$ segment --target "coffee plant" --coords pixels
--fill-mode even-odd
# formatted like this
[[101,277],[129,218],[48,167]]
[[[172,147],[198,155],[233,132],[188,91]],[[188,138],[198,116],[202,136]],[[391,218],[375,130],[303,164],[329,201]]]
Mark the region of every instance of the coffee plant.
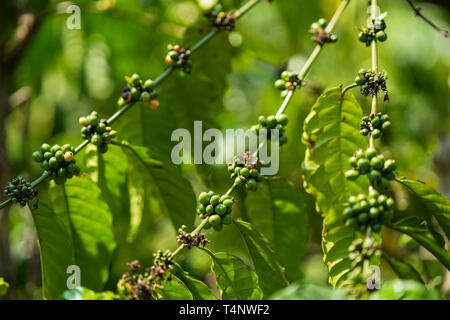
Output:
[[[450,231],[450,200],[426,183],[401,176],[403,159],[391,159],[394,153],[384,146],[405,124],[390,116],[390,96],[396,97],[395,77],[380,68],[379,52],[397,36],[387,13],[378,12],[383,1],[369,0],[369,19],[362,5],[357,5],[359,21],[367,20],[365,25],[338,36],[335,28],[349,5],[359,1],[340,0],[331,18],[311,19],[309,30],[302,30],[315,46],[298,71],[290,65],[279,69],[273,83],[281,96],[280,107],[250,118],[258,120],[250,129],[251,137],[266,137],[267,141],[259,144],[255,150],[246,149],[230,158],[225,174],[214,172],[183,150],[183,159],[194,158],[196,169],[172,162],[173,132],[181,126],[195,132],[194,120],[203,120],[208,130],[220,125],[220,112],[233,52],[228,43],[243,41],[238,33],[241,18],[259,5],[271,10],[280,5],[283,16],[290,14],[280,1],[249,0],[236,10],[225,11],[226,5],[216,5],[202,15],[201,24],[187,28],[183,39],[176,39],[161,52],[164,69],[160,75],[150,79],[140,71],[124,77],[123,87],[116,95],[117,111],[108,118],[102,107],[79,118],[82,142],[76,147],[64,140],[62,135],[51,139],[62,144],[41,144],[30,156],[40,165],[41,175],[31,182],[21,176],[12,178],[5,186],[0,214],[5,214],[10,205],[27,206],[33,220],[39,246],[42,280],[42,297],[46,299],[202,300],[319,299],[439,299],[445,297],[444,290],[437,288],[436,280],[450,270],[450,254],[446,247]],[[302,116],[287,108],[295,103],[294,95],[304,87],[310,92],[319,90],[310,72],[322,51],[333,50],[336,56],[343,36],[348,36],[352,47],[359,45],[370,51],[371,63],[358,71],[354,82],[324,90]],[[326,269],[328,286],[311,284],[300,267],[307,251],[308,237],[321,243],[321,259]],[[269,164],[262,155],[263,148],[273,146],[280,147],[281,166],[280,175],[265,175],[264,170]],[[419,258],[412,262],[395,252],[408,247],[416,255],[424,248],[432,257],[435,270],[432,277]],[[283,158],[292,151],[299,179],[284,177]],[[95,12],[107,15],[113,4],[102,0]],[[200,278],[205,262],[215,280]],[[228,252],[220,245],[237,241],[238,234],[243,240]],[[105,80],[94,78],[86,86],[99,89]],[[10,286],[0,277],[0,297]],[[389,270],[392,280],[385,281],[378,270]],[[409,201],[421,214],[408,214]],[[139,253],[126,249],[139,240]],[[237,106],[234,118],[245,114],[243,107]],[[77,270],[71,278],[73,286],[69,287],[70,266]],[[318,222],[322,234],[308,234],[309,229],[316,231]],[[301,121],[301,133],[290,129]],[[248,89],[248,84],[242,84],[236,93]],[[336,81],[346,82],[345,78],[336,74]],[[214,175],[220,175],[220,183],[213,182]],[[150,259],[141,252],[154,252]],[[352,55],[365,64],[366,58]],[[370,112],[364,111],[369,98]],[[152,234],[156,227],[165,231]],[[163,226],[164,217],[171,225]],[[128,73],[135,72],[123,64]],[[168,30],[176,27],[162,24]],[[265,96],[252,102],[269,99]],[[352,88],[359,89],[356,97]]]

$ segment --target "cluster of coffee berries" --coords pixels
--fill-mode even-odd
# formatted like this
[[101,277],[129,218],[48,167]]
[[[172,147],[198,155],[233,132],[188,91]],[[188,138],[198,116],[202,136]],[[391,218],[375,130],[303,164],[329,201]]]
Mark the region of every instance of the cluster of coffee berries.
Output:
[[129,271],[123,274],[117,285],[118,292],[122,297],[126,299],[137,300],[152,300],[157,299],[156,289],[160,289],[164,288],[161,285],[154,283],[150,277],[150,273],[148,269],[142,274],[139,273],[141,267],[138,261],[136,260],[127,264]]
[[392,125],[387,114],[383,114],[380,112],[376,114],[371,114],[368,116],[363,116],[360,125],[360,134],[364,136],[371,134],[374,139],[380,138],[382,134],[390,129]]
[[127,85],[123,89],[123,95],[119,98],[118,103],[119,106],[123,106],[127,103],[138,102],[136,101],[148,102],[150,109],[155,110],[159,107],[159,101],[156,99],[159,95],[155,88],[155,84],[153,80],[149,79],[143,81],[138,74],[134,73],[131,77],[127,76],[125,78]]
[[[361,69],[355,79],[356,84],[360,86],[360,90],[361,94],[366,96],[371,95],[377,94],[381,90],[387,92],[386,82],[387,78],[386,72],[376,72],[372,70]],[[387,100],[387,94],[384,99]]]
[[247,190],[253,191],[257,189],[257,184],[262,178],[260,171],[260,167],[261,163],[257,158],[251,156],[249,152],[248,152],[243,155],[237,155],[233,157],[233,161],[228,164],[228,171],[232,180],[234,180],[234,184],[238,186],[244,184],[245,184]]
[[387,35],[385,31],[386,27],[386,25],[383,19],[372,22],[368,27],[364,27],[360,29],[360,34],[359,32],[358,38],[361,42],[365,43],[366,46],[370,46],[372,42],[372,41],[376,40],[382,42],[386,41],[387,39]]
[[251,127],[251,131],[258,135],[259,135],[261,130],[265,129],[268,138],[272,140],[276,140],[274,135],[272,137],[272,130],[278,130],[278,139],[280,146],[285,144],[288,142],[288,138],[284,131],[286,131],[285,127],[288,122],[288,118],[285,114],[275,115],[271,115],[267,117],[261,116],[258,118],[259,124]]
[[166,279],[166,275],[168,275],[167,279],[170,279],[170,275],[169,271],[173,268],[173,262],[172,253],[168,249],[164,252],[160,250],[153,254],[154,258],[153,265],[150,269],[150,278],[158,281],[162,281]]
[[210,241],[206,238],[204,233],[190,233],[186,232],[186,226],[182,225],[178,230],[177,242],[183,244],[188,247],[194,246],[199,247],[203,247]]
[[350,245],[348,249],[349,253],[349,258],[352,262],[352,268],[360,269],[357,271],[361,272],[365,263],[369,264],[371,259],[375,257],[381,257],[382,252],[380,246],[375,238],[370,236],[359,238],[355,239]]
[[190,74],[192,67],[192,62],[190,58],[191,50],[188,48],[183,48],[179,44],[175,45],[168,45],[168,53],[165,59],[166,63],[170,66],[175,68],[179,68],[185,73]]
[[386,160],[382,154],[378,154],[374,148],[369,148],[364,151],[361,149],[355,152],[353,156],[349,160],[349,164],[354,168],[345,172],[345,177],[349,180],[356,180],[361,175],[367,174],[369,179],[374,186],[380,189],[385,189],[389,186],[389,182],[395,178],[396,161],[391,159]]
[[75,163],[77,162],[74,158],[74,149],[71,145],[67,144],[63,146],[55,145],[51,146],[47,144],[43,144],[40,149],[32,154],[32,157],[36,162],[41,163],[41,167],[48,173],[49,173],[54,180],[56,184],[64,184],[66,180],[71,178],[75,175],[79,175],[80,171],[79,167]]
[[302,79],[300,79],[298,73],[286,71],[283,71],[281,74],[279,79],[278,79],[274,82],[274,86],[281,91],[281,96],[283,99],[287,95],[289,91],[293,91],[298,88],[301,87],[302,83]]
[[106,119],[100,119],[97,112],[93,111],[89,116],[79,118],[79,123],[83,126],[81,130],[82,138],[86,140],[90,139],[93,144],[97,146],[100,153],[106,153],[108,149],[108,144],[110,144],[112,139],[117,136],[117,132],[107,125],[109,124]]
[[199,196],[199,201],[200,203],[197,212],[200,216],[201,219],[209,219],[204,228],[208,229],[212,227],[217,231],[222,230],[224,224],[226,225],[231,224],[232,220],[231,214],[233,205],[234,199],[227,195],[222,196],[218,195],[214,191],[202,192]]
[[359,194],[358,196],[351,196],[349,199],[343,212],[344,221],[347,226],[353,228],[362,233],[363,233],[370,227],[373,232],[380,232],[382,224],[388,223],[392,219],[394,212],[394,200],[391,198],[379,193],[378,191],[371,187],[369,191],[369,195]]
[[235,22],[236,20],[233,14],[222,11],[222,6],[220,5],[216,5],[213,9],[212,11],[204,13],[204,15],[209,21],[211,25],[221,30],[231,31],[235,29]]
[[26,182],[23,178],[19,176],[8,183],[3,192],[11,199],[12,203],[19,203],[22,208],[26,205],[27,201],[31,200],[37,196],[37,190],[33,190],[30,183]]
[[313,35],[312,40],[319,44],[320,45],[322,45],[326,43],[335,42],[338,40],[336,35],[333,34],[325,31],[326,26],[327,27],[328,23],[326,19],[322,18],[317,21],[311,24],[311,26],[309,32]]

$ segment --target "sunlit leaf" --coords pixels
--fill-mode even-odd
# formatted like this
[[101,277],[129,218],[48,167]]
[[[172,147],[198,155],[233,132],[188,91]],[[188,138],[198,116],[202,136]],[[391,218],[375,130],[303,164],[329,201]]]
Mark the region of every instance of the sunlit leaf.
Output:
[[308,191],[315,196],[320,211],[324,216],[322,248],[324,252],[324,261],[329,271],[329,282],[334,286],[338,285],[350,269],[350,261],[348,257],[348,247],[353,239],[353,231],[343,225],[342,211],[343,205],[350,196],[368,192],[368,180],[360,178],[355,181],[348,181],[343,174],[350,168],[348,161],[355,151],[359,149],[364,149],[368,147],[367,139],[359,134],[359,125],[362,115],[362,109],[351,91],[347,91],[343,97],[341,87],[326,90],[317,100],[310,113],[305,120],[302,140],[308,146],[303,166]]
[[183,282],[186,287],[188,288],[191,293],[194,300],[215,300],[217,299],[213,292],[209,289],[207,285],[191,276],[181,268],[182,267],[175,262],[175,267],[172,272],[179,280]]
[[450,200],[444,196],[434,189],[422,182],[417,180],[412,180],[405,177],[397,179],[398,183],[399,182],[411,191],[418,195],[425,204],[429,211],[429,216],[434,216],[439,223],[446,235],[449,240],[450,238]]
[[[75,263],[80,269],[81,273],[81,285],[96,291],[100,291],[108,278],[109,270],[109,266],[116,244],[113,227],[113,216],[108,206],[101,196],[101,192],[95,182],[85,176],[71,178],[62,186],[52,184],[50,191],[51,198],[54,212],[60,220],[71,240],[73,249],[72,253],[68,247],[67,255],[73,255]],[[60,267],[66,270],[67,266],[61,265]]]
[[253,262],[255,269],[259,279],[259,284],[265,296],[269,296],[276,291],[285,287],[289,284],[286,278],[285,269],[282,265],[278,256],[273,249],[268,241],[260,232],[256,231],[250,223],[237,219],[234,222],[241,234],[246,244]]
[[189,181],[183,177],[172,163],[162,162],[155,157],[150,156],[151,152],[145,147],[133,145],[123,142],[120,144],[129,155],[130,162],[135,163],[135,168],[138,172],[145,173],[150,180],[149,184],[157,193],[165,207],[174,227],[177,228],[184,224],[192,228],[195,217],[196,198]]
[[409,280],[413,280],[424,283],[418,271],[410,264],[405,261],[400,260],[389,256],[386,252],[383,256],[388,262],[391,267],[394,271],[401,279]]
[[423,219],[418,217],[407,217],[388,226],[395,230],[408,235],[415,240],[425,248],[437,258],[446,268],[450,270],[450,252],[445,249],[442,245],[442,239],[436,239],[437,233],[430,231],[430,227],[427,222]]
[[298,190],[291,184],[285,180],[281,179],[272,179],[264,183],[259,184],[257,191],[248,193],[246,200],[246,207],[252,223],[258,231],[262,232],[281,259],[282,264],[286,267],[287,275],[289,279],[296,279],[300,270],[300,260],[306,252],[307,232],[308,225],[306,209],[304,203],[304,190]]
[[254,271],[249,267],[239,258],[233,255],[224,252],[214,253],[206,249],[201,249],[209,254],[212,260],[212,270],[216,275],[217,286],[220,290],[222,299],[227,300],[258,300],[262,299],[263,293],[259,286],[258,277]]
[[438,300],[443,298],[434,290],[425,286],[425,285],[419,282],[411,280],[403,280],[397,279],[382,283],[381,288],[375,291],[370,295],[369,299],[372,300]]

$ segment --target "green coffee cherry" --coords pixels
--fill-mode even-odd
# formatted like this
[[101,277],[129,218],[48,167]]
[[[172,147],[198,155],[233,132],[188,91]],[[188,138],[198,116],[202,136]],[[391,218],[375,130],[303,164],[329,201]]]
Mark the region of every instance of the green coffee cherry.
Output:
[[[86,140],[90,140],[90,142],[97,146],[100,153],[104,153],[108,151],[108,146],[111,142],[111,139],[116,136],[116,131],[112,130],[108,123],[106,119],[100,119],[97,112],[93,111],[91,114],[86,117],[81,117],[79,121],[82,125],[87,123],[87,125],[83,126],[81,130],[82,138]],[[130,78],[130,82],[133,83],[137,81],[135,75],[134,82]],[[67,150],[63,150],[64,153]]]
[[[278,90],[282,91],[281,93],[281,97],[284,98],[287,94],[289,91],[293,91],[302,86],[302,79],[299,78],[299,74],[297,73],[287,71],[283,71],[280,76],[280,78],[275,81],[274,85]],[[265,126],[265,123],[261,125]]]
[[376,33],[376,37],[378,41],[383,42],[387,40],[387,34],[383,31],[379,31]]
[[218,205],[220,201],[220,197],[217,195],[215,195],[211,197],[210,200],[210,204],[214,206]]
[[188,48],[183,48],[179,45],[169,45],[167,50],[169,50],[165,59],[166,63],[171,67],[181,69],[183,73],[190,74],[192,66],[192,61],[190,60],[191,50]]
[[378,41],[383,42],[387,40],[387,35],[385,31],[386,27],[384,20],[378,20],[371,23],[366,27],[359,29],[361,30],[358,35],[358,39],[362,42],[367,46],[371,45],[372,41]]
[[217,231],[222,229],[222,223],[229,224],[231,217],[232,207],[234,199],[227,195],[221,196],[212,191],[200,193],[199,198],[198,197],[200,203],[197,209],[197,213],[201,219],[208,219],[204,229],[212,227]]
[[214,214],[209,217],[208,221],[213,227],[221,224],[221,218],[218,214]]
[[367,172],[370,168],[370,167],[371,164],[367,158],[362,158],[357,161],[357,168],[362,172]]
[[213,214],[215,211],[214,206],[210,204],[206,206],[206,213],[209,215]]
[[349,158],[349,163],[352,168],[344,173],[345,177],[349,180],[356,180],[361,175],[367,174],[367,175],[373,186],[382,190],[386,189],[389,185],[389,181],[394,179],[396,166],[394,160],[385,160],[383,155],[379,155],[374,148],[369,148],[365,150],[360,149],[356,151],[353,156]]
[[381,137],[383,133],[389,130],[392,125],[387,114],[377,113],[376,115],[372,114],[369,116],[364,116],[360,124],[360,133],[365,136],[370,134],[376,139]]
[[384,172],[389,173],[394,172],[396,168],[396,164],[395,160],[390,159],[384,162]]
[[358,178],[359,174],[360,173],[356,170],[351,169],[351,170],[346,171],[345,174],[346,179],[351,180],[349,181],[356,180]]
[[15,178],[8,183],[3,192],[11,199],[12,203],[18,203],[23,208],[27,203],[29,201],[33,199],[38,196],[38,191],[32,188],[30,183],[20,176]]
[[[360,86],[360,93],[364,96],[377,94],[380,91],[387,92],[386,82],[387,78],[386,72],[376,72],[372,70],[361,69],[355,79],[356,84]],[[385,98],[387,100],[387,93]],[[377,127],[376,125],[373,127]]]
[[205,205],[209,204],[210,196],[208,193],[204,192],[202,192],[199,196],[199,202],[204,205]]
[[356,197],[350,197],[343,211],[343,217],[346,225],[355,229],[356,230],[364,233],[368,228],[372,228],[373,224],[381,224],[389,223],[393,216],[393,212],[394,200],[384,195],[380,195],[373,187],[370,187],[368,196],[360,194]]
[[75,175],[79,174],[80,170],[75,164],[74,153],[74,148],[67,144],[62,147],[58,145],[55,145],[51,147],[47,144],[41,146],[40,150],[33,153],[33,159],[37,162],[41,163],[41,167],[52,177],[57,184],[62,184],[68,179]]
[[285,128],[288,122],[288,118],[285,114],[281,114],[276,116],[272,115],[268,116],[269,117],[260,116],[258,119],[259,124],[251,127],[251,131],[255,133],[256,135],[260,135],[261,130],[265,129],[267,134],[267,138],[273,141],[275,137],[272,137],[272,130],[278,130],[278,141],[280,144],[280,146],[286,144],[288,140],[287,136],[285,134],[286,129]]
[[257,190],[257,182],[261,179],[260,172],[260,164],[259,160],[255,158],[248,153],[243,156],[238,155],[233,157],[233,161],[228,164],[228,170],[231,174],[230,177],[234,180],[234,184],[238,186],[244,184],[248,190]]
[[[156,110],[159,105],[159,101],[155,99],[158,95],[157,91],[154,89],[155,85],[152,79],[148,79],[143,81],[138,74],[134,74],[130,77],[126,75],[125,80],[128,82],[127,86],[123,88],[123,92],[121,96],[118,101],[118,105],[121,107],[128,103],[133,103],[139,101],[147,102],[151,110]],[[84,123],[80,118],[80,124],[84,125]]]

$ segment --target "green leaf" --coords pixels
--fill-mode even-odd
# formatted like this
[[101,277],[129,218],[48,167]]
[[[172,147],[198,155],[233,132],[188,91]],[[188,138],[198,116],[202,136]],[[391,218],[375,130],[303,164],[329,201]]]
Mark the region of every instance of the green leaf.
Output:
[[130,199],[127,184],[127,178],[128,162],[127,157],[121,148],[110,144],[107,155],[99,153],[96,146],[89,144],[86,148],[86,155],[85,159],[87,172],[93,181],[97,183],[101,191],[102,198],[106,201],[113,215],[113,219],[116,235],[118,240],[122,240],[126,238],[130,223]]
[[444,196],[434,189],[428,186],[424,183],[417,180],[413,180],[403,177],[396,180],[407,188],[411,191],[418,195],[425,205],[429,210],[429,215],[434,216],[442,228],[446,235],[449,240],[450,238],[450,200]]
[[128,190],[130,201],[130,225],[128,231],[127,237],[127,241],[132,242],[135,238],[141,224],[145,208],[146,200],[146,196],[147,186],[145,185],[146,181],[142,176],[141,172],[132,166],[130,168],[128,175],[129,179],[128,184]]
[[306,195],[303,190],[296,190],[295,186],[283,179],[271,179],[264,183],[259,184],[257,191],[247,193],[246,206],[251,221],[257,230],[263,233],[273,247],[275,251],[280,257],[282,263],[286,268],[287,275],[288,279],[295,279],[299,277],[301,259],[306,252],[307,236],[307,215],[304,203],[304,199]]
[[342,285],[351,263],[348,257],[348,247],[353,239],[353,231],[343,225],[342,206],[350,196],[367,192],[369,184],[367,179],[360,178],[355,181],[348,181],[343,174],[350,168],[348,161],[355,151],[359,149],[364,149],[368,147],[367,139],[359,134],[359,125],[362,115],[362,109],[351,91],[347,91],[342,98],[342,89],[339,87],[326,90],[317,100],[310,113],[305,120],[302,140],[307,146],[303,169],[307,185],[307,191],[314,195],[319,209],[324,216],[322,236],[322,247],[324,254],[324,262],[329,272],[329,281],[332,286]]
[[384,253],[383,252],[383,256],[389,264],[393,270],[401,279],[410,280],[414,280],[423,283],[423,281],[418,271],[410,264],[405,261],[402,261],[389,256],[388,254]]
[[212,260],[212,270],[216,275],[216,281],[218,289],[220,290],[222,299],[227,300],[258,300],[262,299],[263,295],[258,283],[258,277],[254,271],[250,268],[239,258],[233,255],[224,252],[214,253],[201,247],[200,249],[208,253]]
[[217,300],[217,298],[207,285],[191,276],[186,272],[176,263],[174,263],[174,268],[172,272],[178,279],[184,283],[184,284],[189,290],[194,300]]
[[369,299],[372,300],[438,300],[443,299],[438,292],[432,289],[427,287],[421,283],[416,281],[410,280],[404,280],[396,279],[382,283],[381,288],[377,290],[370,294]]
[[354,238],[354,231],[343,224],[342,221],[341,210],[335,211],[333,208],[326,216],[324,219],[322,233],[322,241],[323,261],[329,273],[328,278],[329,283],[334,287],[338,286],[343,286],[345,283],[345,277],[351,269],[352,262],[348,257],[349,253],[348,249]]
[[357,149],[364,149],[368,147],[367,139],[359,134],[359,126],[362,115],[362,109],[351,91],[347,91],[345,95],[341,97],[342,89],[339,87],[326,90],[318,99],[305,120],[302,141],[308,146],[303,165],[303,172],[306,178],[308,189],[316,198],[319,207],[322,213],[326,214],[332,206],[338,205],[346,202],[349,196],[367,192],[369,184],[367,179],[360,178],[355,181],[350,181],[345,178],[344,172],[351,168],[347,161]]
[[246,244],[253,262],[259,281],[259,285],[266,297],[283,288],[289,285],[285,273],[285,268],[281,265],[279,257],[274,251],[267,240],[262,234],[255,230],[251,224],[238,219],[233,221],[240,232]]
[[[228,75],[231,71],[231,65],[232,49],[226,37],[222,37],[219,35],[212,39],[201,49],[192,54],[193,67],[192,73],[186,76],[173,75],[170,80],[165,82],[161,85],[161,89],[166,93],[161,98],[161,108],[171,112],[173,121],[174,119],[178,126],[189,129],[192,132],[194,120],[202,120],[203,129],[212,128],[219,128],[219,124],[217,120],[217,116],[223,109],[223,97],[227,87]],[[198,25],[188,28],[185,32],[185,36],[183,40],[184,45],[189,46],[195,43],[205,35],[201,31],[204,27],[204,23],[200,22]]]
[[75,264],[74,250],[73,245],[73,239],[61,220],[47,204],[40,202],[38,206],[30,203],[30,207],[36,230],[40,252],[43,298],[46,299],[55,299],[60,296],[62,292],[67,289],[67,278],[70,276],[66,272],[68,266]]
[[[122,137],[136,145],[147,146],[150,150],[150,155],[157,158],[165,163],[171,163],[171,150],[179,141],[171,141],[171,136],[174,130],[184,128],[190,131],[193,136],[194,121],[202,121],[203,131],[209,128],[220,128],[217,117],[223,109],[223,97],[227,89],[228,75],[231,71],[232,48],[228,42],[228,37],[223,37],[219,35],[210,40],[199,50],[192,54],[193,67],[192,74],[180,76],[178,70],[174,70],[170,78],[166,79],[157,90],[162,93],[159,99],[160,105],[156,111],[151,111],[146,103],[138,103],[128,112],[126,117],[121,118],[119,131]],[[186,29],[183,45],[191,46],[204,35],[204,20],[197,25]]]
[[295,282],[289,286],[273,294],[270,298],[272,300],[343,300],[347,298],[347,294],[343,289],[337,288],[330,288],[329,286],[316,284]]
[[9,288],[9,284],[3,279],[5,278],[0,277],[0,297],[6,295],[7,292]]
[[440,242],[436,238],[436,232],[431,231],[429,226],[427,222],[423,219],[418,217],[408,217],[387,226],[392,229],[408,235],[415,240],[425,248],[437,258],[446,268],[450,270],[450,252],[445,249]]
[[191,185],[189,181],[182,176],[174,165],[167,162],[163,163],[159,160],[150,155],[151,151],[145,147],[128,144],[124,141],[120,145],[126,150],[130,157],[130,162],[134,163],[138,172],[147,173],[152,180],[151,185],[156,191],[166,209],[174,227],[177,228],[182,225],[192,228],[194,223],[195,218],[196,198]]
[[100,292],[98,293],[84,287],[77,287],[77,288],[69,290],[64,291],[62,295],[61,294],[60,299],[65,300],[112,300],[119,299],[117,298],[119,297],[112,292],[108,291],[104,292]]
[[93,290],[100,291],[108,278],[109,266],[116,244],[114,235],[113,220],[112,214],[108,206],[101,196],[101,191],[95,183],[86,176],[81,176],[70,179],[62,186],[58,186],[53,183],[50,188],[50,193],[54,212],[61,220],[64,227],[71,240],[73,249],[72,252],[68,251],[67,254],[72,254],[76,265],[80,267],[81,273],[81,285],[89,288]]
[[187,287],[177,277],[172,275],[170,278],[160,282],[163,287],[162,289],[156,289],[162,300],[192,300],[193,296]]

